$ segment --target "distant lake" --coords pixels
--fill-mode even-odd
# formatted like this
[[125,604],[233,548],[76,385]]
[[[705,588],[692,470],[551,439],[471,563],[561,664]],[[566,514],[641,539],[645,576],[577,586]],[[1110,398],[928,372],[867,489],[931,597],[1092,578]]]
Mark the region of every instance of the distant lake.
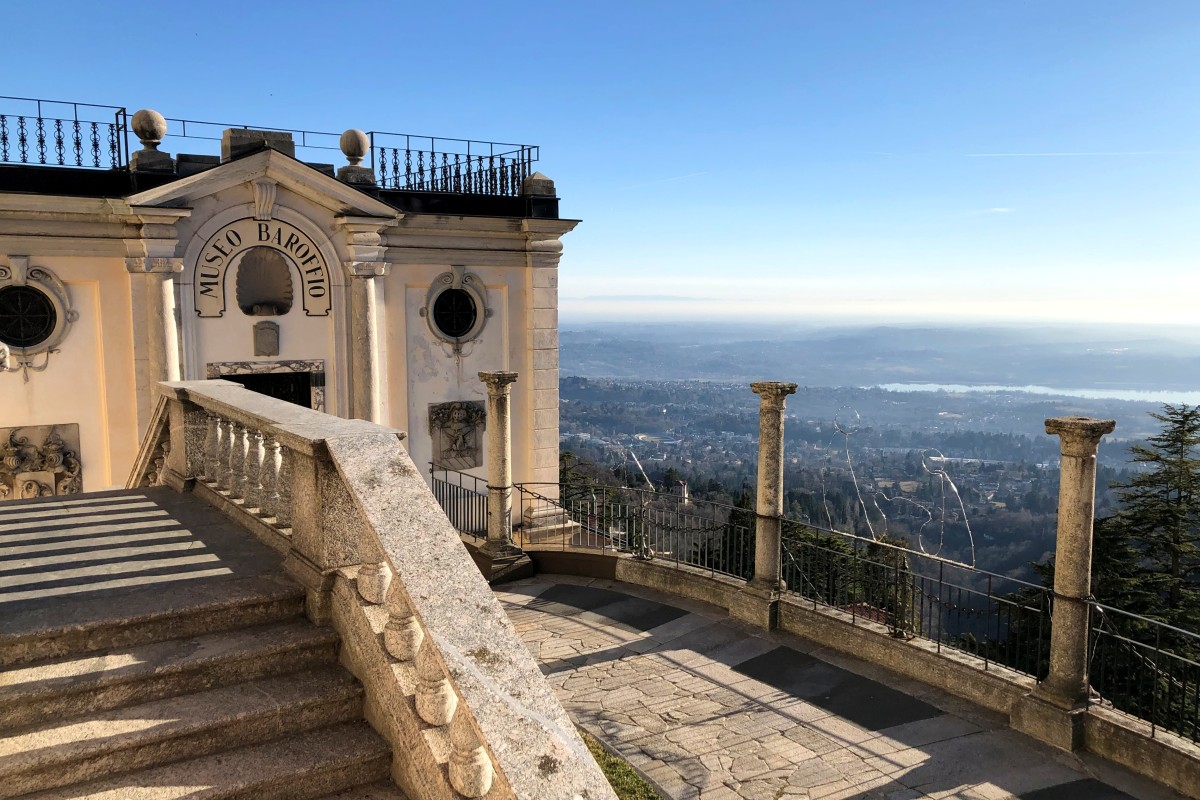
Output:
[[1016,386],[1002,385],[979,385],[912,383],[879,384],[875,388],[897,392],[932,392],[943,391],[953,393],[975,392],[980,393],[1017,392],[1040,395],[1063,396],[1093,399],[1110,399],[1162,404],[1162,403],[1200,405],[1200,391],[1183,392],[1175,391],[1152,391],[1109,389],[1070,389],[1033,385]]

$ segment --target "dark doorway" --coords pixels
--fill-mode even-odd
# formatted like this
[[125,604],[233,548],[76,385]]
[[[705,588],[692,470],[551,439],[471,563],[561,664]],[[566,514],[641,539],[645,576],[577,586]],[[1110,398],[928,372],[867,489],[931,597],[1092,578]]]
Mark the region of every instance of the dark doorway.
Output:
[[308,408],[312,407],[313,372],[281,372],[276,373],[237,374],[223,375],[222,379],[240,383],[247,389]]

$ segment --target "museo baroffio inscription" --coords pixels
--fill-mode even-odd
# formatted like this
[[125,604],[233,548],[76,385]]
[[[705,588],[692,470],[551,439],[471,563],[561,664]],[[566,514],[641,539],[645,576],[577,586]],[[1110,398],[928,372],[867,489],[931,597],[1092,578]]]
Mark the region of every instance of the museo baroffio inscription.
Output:
[[199,317],[222,317],[226,307],[226,276],[229,268],[239,256],[254,247],[267,247],[280,252],[296,267],[300,275],[301,303],[307,316],[328,316],[330,308],[330,277],[328,267],[316,243],[302,231],[289,223],[277,220],[263,221],[249,217],[227,224],[213,234],[204,244],[195,269],[194,294],[197,313]]

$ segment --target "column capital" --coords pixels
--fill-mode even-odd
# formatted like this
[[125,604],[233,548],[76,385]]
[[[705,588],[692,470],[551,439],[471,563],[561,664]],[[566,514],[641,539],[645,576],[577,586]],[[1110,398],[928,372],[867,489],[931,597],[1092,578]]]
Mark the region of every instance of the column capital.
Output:
[[353,278],[372,278],[387,275],[389,270],[389,263],[378,261],[344,261],[343,266],[349,276]]
[[795,393],[799,386],[795,383],[772,381],[759,381],[751,383],[750,387],[753,392],[759,395],[764,403],[777,403],[782,406],[787,396]]
[[1103,435],[1113,432],[1116,421],[1077,416],[1065,416],[1045,420],[1045,429],[1048,434],[1061,436],[1061,451],[1064,456],[1089,457],[1096,455],[1099,443]]
[[499,372],[479,372],[478,376],[481,381],[487,384],[489,395],[507,395],[510,385],[516,381],[519,373],[511,372],[497,371]]
[[179,274],[183,272],[183,258],[148,257],[137,256],[125,258],[125,264],[128,272],[138,274],[150,273],[171,274]]

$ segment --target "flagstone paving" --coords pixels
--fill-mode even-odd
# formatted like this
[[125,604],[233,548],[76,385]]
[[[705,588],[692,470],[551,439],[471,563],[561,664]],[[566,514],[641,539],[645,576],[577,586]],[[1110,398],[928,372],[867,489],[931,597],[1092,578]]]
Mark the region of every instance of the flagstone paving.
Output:
[[932,688],[785,634],[763,632],[733,620],[720,608],[612,581],[545,575],[505,585],[496,594],[575,721],[595,734],[676,800],[706,800],[804,798],[811,800],[945,798],[1047,800],[1167,800],[1178,795],[1094,757],[1063,754],[1008,729],[1005,718]]

